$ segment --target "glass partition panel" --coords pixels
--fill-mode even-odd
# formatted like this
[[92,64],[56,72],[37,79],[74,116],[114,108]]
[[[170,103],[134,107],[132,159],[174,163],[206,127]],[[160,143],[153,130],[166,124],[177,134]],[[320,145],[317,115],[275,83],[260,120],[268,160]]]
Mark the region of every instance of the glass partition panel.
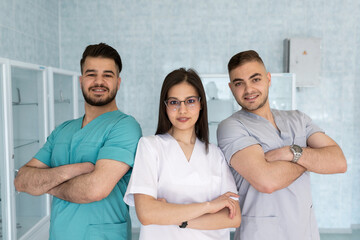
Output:
[[[3,128],[4,124],[3,123],[4,119],[3,114],[3,104],[2,99],[1,97],[0,108],[0,162],[0,211],[0,240],[4,239],[3,238],[3,224],[2,211],[4,207],[3,206],[3,202],[2,200],[4,195],[2,186],[4,174],[3,163],[5,161],[5,157],[4,134]],[[2,68],[2,64],[0,64],[0,93],[2,93],[2,81],[4,81],[3,76]]]
[[[12,98],[13,114],[14,159],[14,168],[18,169],[31,159],[43,144],[44,128],[45,123],[43,93],[43,72],[40,70],[34,70],[18,67],[11,67]],[[45,195],[39,196],[34,196],[24,193],[18,193],[15,198],[16,204],[16,219],[17,237],[20,238],[46,215],[47,204]]]
[[269,89],[269,93],[270,107],[273,108],[283,110],[290,110],[295,109],[295,75],[291,73],[273,73],[271,78],[271,85]]
[[80,84],[79,84],[79,80],[78,83],[79,85],[78,90],[78,102],[79,104],[78,109],[79,115],[77,116],[82,117],[85,113],[84,103],[85,103],[83,95]]
[[74,114],[73,103],[73,95],[72,76],[60,74],[61,73],[54,73],[54,107],[55,123],[55,127],[56,127],[65,121],[72,119],[73,119]]
[[230,90],[228,86],[229,78],[227,74],[217,75],[213,74],[211,75],[202,75],[201,78],[205,89],[207,101],[208,115],[209,139],[211,143],[217,144],[216,131],[219,123],[224,119],[228,117],[240,108],[234,99]]

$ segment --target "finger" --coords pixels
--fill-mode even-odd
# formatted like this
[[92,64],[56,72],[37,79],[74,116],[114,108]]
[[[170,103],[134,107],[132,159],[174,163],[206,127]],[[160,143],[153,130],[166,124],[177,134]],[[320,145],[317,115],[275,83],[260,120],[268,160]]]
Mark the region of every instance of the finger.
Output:
[[231,200],[229,198],[228,203],[228,205],[227,206],[229,210],[229,218],[232,219],[233,219],[235,210],[235,207]]
[[237,198],[241,197],[237,194],[232,192],[227,192],[225,195],[229,197],[233,197]]
[[238,201],[236,200],[230,199],[233,205],[234,209],[233,217],[235,217],[237,214],[236,210],[237,208]]

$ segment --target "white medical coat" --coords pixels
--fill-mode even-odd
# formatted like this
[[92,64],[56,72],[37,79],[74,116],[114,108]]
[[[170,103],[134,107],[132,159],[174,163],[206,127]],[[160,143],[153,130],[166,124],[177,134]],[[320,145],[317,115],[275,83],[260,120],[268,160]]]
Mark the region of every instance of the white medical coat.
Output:
[[[145,194],[157,198],[164,198],[167,202],[179,204],[199,203],[212,200],[229,191],[233,192],[237,191],[233,177],[221,151],[217,146],[209,143],[209,151],[206,155],[205,144],[197,139],[189,162],[180,146],[174,138],[168,134],[162,134],[160,135],[150,136],[141,138],[139,142],[132,174],[124,199],[127,204],[134,206],[134,199],[133,194]],[[168,225],[164,226],[156,225],[150,225],[146,226],[141,226],[140,236],[140,240],[155,239],[173,240],[196,239],[206,240],[230,239],[229,229],[213,230],[197,230],[188,228],[182,229],[175,225]]]

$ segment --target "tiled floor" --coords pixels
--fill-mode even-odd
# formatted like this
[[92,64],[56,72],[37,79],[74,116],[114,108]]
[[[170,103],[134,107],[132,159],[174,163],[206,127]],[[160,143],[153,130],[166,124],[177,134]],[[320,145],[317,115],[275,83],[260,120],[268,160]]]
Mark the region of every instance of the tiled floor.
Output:
[[321,240],[360,240],[360,229],[353,229],[351,234],[321,234]]
[[[332,234],[334,233],[328,234],[321,234],[321,240],[360,240],[360,229],[354,229],[351,234]],[[133,233],[132,240],[138,240],[139,238],[139,233]],[[231,238],[232,240],[233,235],[232,233]]]

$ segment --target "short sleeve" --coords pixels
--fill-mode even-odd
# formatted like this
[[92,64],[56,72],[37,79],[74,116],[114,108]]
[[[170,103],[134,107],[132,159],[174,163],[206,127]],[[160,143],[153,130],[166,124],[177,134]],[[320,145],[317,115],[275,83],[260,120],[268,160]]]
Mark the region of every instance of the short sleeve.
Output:
[[[126,192],[124,198],[124,202],[131,206],[134,206],[134,198],[133,194],[145,194],[157,198],[158,180],[158,168],[157,170],[158,162],[158,157],[157,152],[154,146],[156,140],[154,135],[149,141],[149,137],[143,138],[140,139],[135,157],[135,161],[130,181]],[[153,141],[151,144],[151,140]]]
[[236,120],[237,119],[229,118],[220,123],[217,130],[217,136],[218,144],[222,152],[224,153],[226,161],[230,164],[231,157],[238,151],[252,145],[259,144],[259,143],[255,138],[251,136],[241,122]]
[[55,141],[57,135],[69,121],[67,121],[60,125],[52,131],[52,132],[47,138],[46,142],[43,146],[36,154],[33,158],[37,159],[48,166],[51,167],[51,158]]
[[123,162],[132,167],[134,163],[134,158],[137,146],[139,139],[142,135],[140,126],[134,118],[130,116],[128,116],[120,120],[115,124],[108,135],[106,140],[104,144],[99,151],[98,155],[97,160],[104,159],[110,159],[119,161]]
[[320,127],[315,124],[309,116],[304,113],[301,112],[303,116],[303,119],[305,123],[306,129],[306,139],[307,139],[313,134],[317,132],[324,132]]

